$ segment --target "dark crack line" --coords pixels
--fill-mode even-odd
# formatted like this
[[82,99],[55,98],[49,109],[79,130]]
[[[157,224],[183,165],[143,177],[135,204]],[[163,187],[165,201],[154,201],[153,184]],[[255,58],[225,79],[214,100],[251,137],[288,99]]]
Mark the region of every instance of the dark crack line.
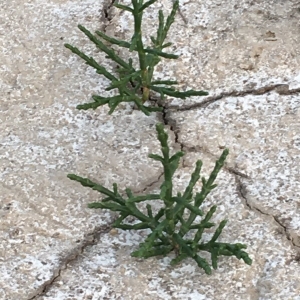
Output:
[[282,223],[279,219],[278,216],[273,216],[274,220],[278,225],[279,226],[283,229],[287,238],[292,244],[293,246],[298,248],[299,249],[300,249],[300,245],[295,242],[287,226]]
[[56,271],[55,269],[54,275],[51,279],[44,283],[35,294],[35,295],[29,298],[28,299],[28,300],[32,300],[36,299],[41,296],[45,295],[51,288],[54,283],[60,278],[62,271],[66,269],[70,263],[77,261],[79,257],[85,250],[88,246],[93,246],[97,244],[100,239],[102,234],[108,233],[112,228],[111,224],[114,222],[110,222],[112,223],[102,226],[96,227],[95,230],[91,233],[87,234],[80,246],[77,247],[71,251],[67,257],[65,257],[60,265]]
[[271,214],[269,214],[254,206],[250,204],[247,198],[246,194],[247,194],[245,185],[241,182],[240,177],[232,172],[234,175],[237,186],[237,192],[241,199],[243,199],[246,206],[247,206],[249,210],[255,211],[262,215],[264,215],[270,217],[277,225],[279,227],[283,230],[287,239],[292,245],[292,246],[297,248],[298,250],[300,247],[300,245],[297,245],[294,241],[287,227],[280,221],[278,217]]
[[[180,6],[178,9],[178,12],[180,16],[186,25],[188,24],[188,22],[186,18],[182,12]],[[176,2],[174,1],[176,0],[172,0],[172,3]]]
[[[214,159],[217,160],[218,158],[217,156],[204,147],[198,146],[186,146],[183,142],[183,150],[184,152],[193,153],[197,153],[201,152],[205,153],[209,155]],[[230,168],[226,162],[224,163],[223,169],[236,176],[239,176],[246,179],[251,179],[251,177],[244,173],[240,171],[235,168],[231,167]]]
[[[195,153],[202,152],[208,154],[213,157],[217,159],[216,156],[207,149],[205,147],[197,146],[189,146],[185,145],[185,143],[180,140],[180,130],[176,120],[172,118],[171,117],[171,111],[168,111],[167,105],[165,104],[159,103],[159,101],[156,101],[156,102],[160,108],[161,106],[163,110],[162,113],[162,121],[165,125],[169,126],[171,131],[174,133],[175,139],[175,143],[179,145],[182,152]],[[228,167],[227,168],[226,162],[224,168],[229,172],[235,175],[237,175],[244,178],[250,179],[250,177],[234,168]],[[185,156],[183,156],[182,159],[182,167],[186,167],[185,162]]]
[[287,84],[276,84],[268,86],[267,86],[256,89],[251,89],[239,91],[224,92],[219,95],[211,96],[208,97],[204,100],[199,103],[195,103],[190,105],[169,105],[165,108],[180,111],[187,111],[199,108],[205,108],[209,105],[219,100],[230,97],[242,97],[248,95],[261,95],[274,91],[281,95],[291,95],[300,93],[300,88],[294,89],[289,89],[289,85]]
[[111,13],[110,11],[113,6],[115,2],[115,0],[111,0],[113,1],[109,1],[109,3],[105,5],[104,6],[104,7],[102,11],[104,19],[110,22],[111,21],[113,17],[112,18]]
[[258,212],[263,215],[265,215],[271,217],[273,217],[272,216],[266,213],[260,209],[250,204],[246,196],[246,189],[245,185],[241,182],[240,178],[236,175],[235,174],[235,178],[237,185],[237,191],[239,195],[244,201],[244,202],[249,209],[249,210],[253,210]]
[[246,179],[251,179],[251,177],[246,174],[243,173],[236,169],[231,167],[227,167],[225,163],[225,165],[224,168],[230,173],[234,175],[235,176],[239,176]]
[[[196,147],[191,147],[185,146],[183,142],[181,142],[179,138],[180,130],[176,120],[171,117],[171,112],[175,110],[176,111],[187,111],[200,108],[205,108],[212,103],[227,97],[242,97],[248,95],[262,95],[274,91],[281,95],[291,95],[295,94],[300,93],[300,88],[294,89],[289,89],[289,84],[275,84],[255,89],[251,89],[239,91],[225,92],[219,95],[207,97],[205,100],[199,103],[195,103],[190,105],[186,105],[176,106],[170,105],[164,101],[157,99],[154,97],[150,97],[149,101],[155,102],[158,106],[162,108],[161,118],[164,125],[169,126],[175,137],[175,143],[179,145],[181,151],[184,151],[185,149],[190,152],[195,152],[199,148],[193,149]],[[234,174],[245,178],[249,178],[246,174],[242,174],[242,173],[232,168],[228,168],[228,171]],[[183,168],[185,165],[185,160],[183,156],[182,164]]]
[[170,113],[166,110],[165,109],[165,114],[163,116],[163,120],[164,118],[165,125],[169,125],[170,129],[174,134],[175,140],[174,140],[176,144],[178,144],[180,147],[180,151],[183,151],[184,145],[181,141],[180,142],[179,135],[180,131],[178,127],[177,122],[175,119],[171,118]]
[[[179,145],[180,149],[180,151],[184,152],[184,143],[181,142],[179,138],[179,135],[180,131],[178,125],[177,127],[177,122],[175,119],[171,118],[171,112],[168,111],[167,105],[165,101],[160,99],[155,99],[154,97],[150,97],[150,101],[154,101],[157,105],[157,106],[162,108],[161,119],[162,123],[166,126],[169,126],[170,129],[174,134],[175,139],[174,140],[175,144]],[[185,158],[183,155],[182,160],[182,167],[186,166],[185,165]]]
[[175,138],[175,143],[179,144],[182,152],[183,146],[179,141],[179,130],[177,126],[177,121],[171,118],[169,113],[168,110],[166,102],[164,100],[158,99],[150,95],[149,100],[151,102],[158,104],[156,105],[162,109],[161,116],[161,120],[160,120],[164,125],[169,127],[170,129],[174,134]]
[[156,180],[153,181],[147,184],[142,189],[134,191],[134,193],[146,193],[150,190],[152,190],[155,185],[160,182],[160,181],[164,174],[164,172],[161,172]]

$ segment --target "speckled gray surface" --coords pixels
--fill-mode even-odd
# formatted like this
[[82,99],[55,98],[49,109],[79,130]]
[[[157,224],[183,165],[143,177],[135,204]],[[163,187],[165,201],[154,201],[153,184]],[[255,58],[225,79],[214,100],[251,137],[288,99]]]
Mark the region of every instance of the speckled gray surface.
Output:
[[[87,203],[98,199],[98,195],[67,179],[65,174],[74,173],[89,177],[108,186],[117,181],[122,189],[128,185],[136,191],[152,191],[159,188],[160,166],[147,158],[148,153],[159,151],[155,135],[155,124],[163,119],[160,114],[152,114],[149,118],[125,105],[111,116],[107,115],[108,109],[104,107],[93,111],[76,111],[75,105],[89,101],[92,94],[102,92],[108,83],[62,46],[66,42],[73,44],[96,57],[108,68],[113,68],[100,53],[96,53],[93,47],[76,27],[79,22],[91,30],[100,29],[111,35],[129,39],[132,21],[127,14],[110,7],[110,3],[98,0],[69,1],[59,0],[12,0],[0,4],[0,43],[2,54],[0,58],[0,218],[0,299],[10,300],[49,299],[223,299],[300,300],[299,260],[300,234],[299,206],[300,200],[300,123],[300,71],[299,28],[300,1],[180,1],[180,13],[170,31],[170,40],[175,43],[170,49],[181,56],[178,60],[165,62],[158,67],[156,76],[160,78],[178,78],[182,89],[192,88],[209,90],[210,96],[203,98],[194,97],[183,101],[168,99],[164,121],[168,124],[172,148],[185,150],[187,154],[176,176],[176,189],[183,189],[197,159],[203,159],[205,175],[211,170],[214,162],[225,146],[231,150],[226,166],[218,178],[218,187],[206,202],[205,207],[218,204],[214,222],[227,218],[229,222],[220,240],[245,243],[253,260],[251,267],[233,258],[220,260],[219,269],[208,278],[190,259],[173,268],[167,266],[171,257],[142,260],[131,258],[129,254],[144,237],[145,232],[125,232],[112,230],[109,225],[115,216],[109,213],[86,209]],[[170,11],[172,0],[162,0],[145,13],[144,33],[151,33],[157,24],[157,10]]]

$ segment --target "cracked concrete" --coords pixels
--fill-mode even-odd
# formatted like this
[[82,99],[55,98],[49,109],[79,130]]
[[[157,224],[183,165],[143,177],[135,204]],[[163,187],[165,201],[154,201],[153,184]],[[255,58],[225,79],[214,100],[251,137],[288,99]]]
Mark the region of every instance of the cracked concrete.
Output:
[[[300,100],[299,1],[180,1],[180,11],[170,32],[171,51],[181,55],[178,60],[165,62],[158,66],[155,77],[177,79],[181,89],[201,89],[209,91],[209,96],[181,100],[169,98],[163,105],[163,113],[147,117],[128,106],[123,106],[110,117],[106,106],[93,111],[76,111],[75,105],[89,101],[92,94],[102,94],[108,83],[62,46],[66,42],[77,46],[96,58],[109,69],[114,68],[75,27],[79,22],[92,31],[101,30],[126,40],[131,37],[132,19],[112,6],[112,1],[83,0],[78,3],[65,0],[33,0],[29,1],[13,0],[0,5],[3,22],[0,26],[1,63],[0,142],[0,212],[1,216],[0,269],[0,299],[10,300],[49,299],[247,299],[256,300],[300,299],[299,259],[300,249],[300,170]],[[87,203],[99,200],[98,195],[67,179],[65,174],[76,173],[102,183],[108,187],[117,181],[121,190],[128,186],[138,193],[158,191],[162,177],[160,165],[148,159],[148,153],[157,153],[159,147],[154,126],[159,120],[165,123],[169,133],[172,150],[187,152],[175,177],[175,190],[181,191],[186,186],[197,159],[203,159],[203,175],[207,176],[213,167],[215,161],[226,146],[231,153],[217,180],[218,186],[203,205],[203,209],[219,205],[213,221],[229,220],[220,239],[225,242],[240,242],[246,244],[253,263],[251,267],[233,258],[221,258],[218,269],[209,278],[189,259],[175,267],[169,267],[170,257],[141,260],[130,257],[130,253],[143,239],[148,232],[123,232],[109,227],[116,215],[106,212],[87,209]],[[157,24],[158,9],[170,11],[172,0],[160,0],[145,14],[144,33],[152,33]],[[126,50],[119,55],[128,55]]]
[[56,273],[54,273],[52,277],[48,282],[44,282],[42,286],[37,290],[36,289],[35,294],[33,297],[29,298],[31,300],[36,299],[41,295],[47,293],[48,291],[52,286],[61,276],[61,274],[62,270],[66,269],[68,265],[72,263],[73,261],[77,261],[79,257],[84,251],[84,249],[88,247],[89,246],[96,245],[97,243],[100,239],[102,234],[107,233],[112,230],[112,227],[108,224],[105,225],[101,227],[97,227],[90,233],[86,235],[86,236],[78,247],[71,249],[71,252],[66,256],[64,258],[60,266],[56,269]]

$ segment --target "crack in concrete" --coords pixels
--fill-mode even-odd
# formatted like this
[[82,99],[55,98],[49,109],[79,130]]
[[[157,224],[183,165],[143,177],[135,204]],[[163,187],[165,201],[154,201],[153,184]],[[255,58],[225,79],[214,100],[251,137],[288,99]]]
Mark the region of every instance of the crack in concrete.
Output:
[[154,188],[157,183],[159,183],[164,174],[163,170],[159,175],[157,179],[147,184],[141,189],[134,191],[134,193],[147,193]]
[[[170,115],[172,113],[168,112],[167,106],[165,102],[160,100],[154,100],[157,104],[158,106],[162,108],[161,119],[164,125],[169,126],[170,130],[174,133],[174,140],[175,144],[178,144],[180,148],[180,151],[184,152],[184,143],[181,142],[179,138],[179,135],[180,131],[177,125],[177,120],[173,119]],[[181,162],[182,160],[181,166],[184,167],[185,167],[185,156],[183,156]],[[153,100],[152,98],[149,100]]]
[[234,168],[230,167],[227,166],[225,162],[225,164],[223,168],[235,176],[239,176],[246,179],[251,179],[251,177],[246,174],[245,174]]
[[28,300],[36,300],[47,293],[55,282],[60,278],[62,270],[66,269],[70,263],[75,262],[88,246],[92,246],[97,244],[100,239],[101,235],[109,232],[112,228],[111,224],[115,221],[110,222],[112,223],[101,226],[95,228],[93,232],[86,234],[84,239],[82,243],[76,248],[71,250],[69,254],[63,259],[60,265],[53,273],[54,273],[51,279],[47,281],[36,291],[34,295],[29,297]]
[[[290,89],[288,84],[275,84],[268,86],[262,87],[258,89],[251,89],[243,91],[233,91],[229,93],[224,92],[219,95],[209,97],[200,103],[198,103],[186,106],[168,106],[167,103],[161,103],[157,99],[157,104],[163,109],[161,117],[164,124],[170,127],[170,130],[174,132],[175,138],[175,143],[179,144],[181,151],[193,152],[197,152],[200,150],[213,156],[213,154],[203,147],[185,146],[183,142],[181,142],[179,137],[180,131],[176,119],[171,118],[171,110],[182,111],[186,111],[198,108],[206,108],[210,104],[223,98],[243,96],[251,94],[254,95],[261,95],[275,90],[279,95],[291,95],[300,93],[300,88]],[[280,221],[278,217],[267,213],[257,207],[250,204],[246,196],[246,188],[239,178],[252,179],[247,175],[234,168],[230,167],[225,163],[224,168],[226,170],[233,175],[237,184],[237,191],[240,196],[249,210],[254,210],[263,215],[270,217],[284,232],[287,239],[292,245],[294,247],[300,248],[300,237],[291,233],[287,227]],[[183,158],[182,168],[185,166],[184,157]]]
[[300,237],[296,234],[292,233],[289,229],[288,226],[284,225],[283,222],[280,221],[278,216],[273,216],[275,222],[283,229],[285,234],[287,238],[292,244],[295,247],[299,249],[300,249],[300,241],[299,243]]
[[[113,18],[113,17],[111,13],[111,10],[113,6],[116,1],[117,0],[112,0],[108,1],[108,3],[105,3],[102,11],[102,17],[103,19],[108,21],[109,23]],[[105,33],[105,28],[104,31]],[[106,26],[105,27],[106,29]]]
[[[178,13],[186,25],[188,24],[188,22],[186,18],[182,12],[180,7],[178,7]],[[172,0],[173,5],[175,1],[176,0]]]
[[268,217],[276,223],[278,227],[283,230],[287,239],[291,244],[293,248],[297,248],[299,250],[300,246],[300,242],[299,244],[296,240],[297,237],[299,240],[299,236],[295,235],[295,239],[293,236],[295,234],[292,234],[284,224],[279,220],[278,216],[276,216],[267,213],[262,210],[261,209],[250,204],[248,199],[247,198],[246,193],[247,195],[246,187],[241,181],[238,175],[233,172],[234,176],[237,186],[237,192],[240,197],[248,208],[250,210],[258,212],[259,214],[264,215]]
[[[195,152],[194,147],[185,146],[183,142],[181,142],[179,138],[180,130],[177,124],[177,120],[171,117],[171,112],[175,110],[176,112],[183,111],[187,111],[200,108],[205,108],[212,103],[213,103],[224,98],[233,97],[242,97],[248,95],[262,95],[272,91],[276,91],[279,95],[291,95],[295,94],[300,93],[300,88],[290,89],[288,84],[275,84],[257,88],[259,89],[252,89],[237,91],[225,92],[218,95],[208,97],[203,101],[199,103],[195,103],[190,105],[183,105],[179,106],[169,105],[165,102],[159,99],[154,99],[156,98],[151,96],[149,100],[155,102],[158,106],[162,108],[161,119],[165,126],[169,126],[175,137],[175,143],[180,146],[180,151],[186,150],[189,152]],[[229,172],[237,174],[244,178],[248,178],[247,174],[243,174],[236,170],[231,168],[227,168]],[[185,167],[185,156],[182,159],[182,167]],[[208,151],[203,148],[200,149],[210,154]]]
[[[112,225],[115,220],[110,223],[103,226],[96,227],[93,232],[86,234],[86,235],[81,245],[71,250],[69,254],[63,259],[60,265],[53,273],[54,273],[51,279],[47,281],[36,291],[34,295],[28,298],[28,300],[36,300],[40,297],[44,295],[50,290],[52,286],[61,276],[62,271],[67,268],[70,263],[77,261],[80,255],[84,253],[85,249],[89,246],[97,245],[100,239],[101,235],[109,232],[113,228]],[[153,187],[153,185],[159,182],[164,173],[165,172],[161,172],[161,173],[156,180],[148,184],[141,190],[135,193],[145,192]]]
[[201,102],[188,105],[166,105],[166,109],[169,109],[177,111],[187,111],[199,108],[205,108],[209,105],[219,100],[230,97],[242,97],[248,95],[262,95],[272,91],[276,91],[279,95],[291,95],[300,93],[300,88],[293,89],[289,89],[289,84],[275,84],[266,86],[256,89],[252,89],[237,91],[239,90],[229,92],[225,92],[218,95],[213,96],[209,96]]

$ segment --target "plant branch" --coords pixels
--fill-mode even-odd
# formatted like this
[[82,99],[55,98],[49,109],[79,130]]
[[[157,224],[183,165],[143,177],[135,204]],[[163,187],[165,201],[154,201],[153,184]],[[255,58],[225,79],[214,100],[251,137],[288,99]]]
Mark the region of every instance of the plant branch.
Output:
[[[193,190],[196,184],[201,177],[200,173],[202,166],[202,161],[198,160],[189,182],[183,194],[179,193],[173,197],[173,176],[179,165],[179,160],[184,154],[180,151],[171,156],[168,141],[168,136],[164,129],[162,124],[157,124],[156,127],[158,139],[160,143],[162,156],[155,154],[149,154],[149,157],[161,163],[164,170],[164,180],[160,188],[160,194],[134,195],[128,187],[125,191],[126,197],[122,196],[118,191],[117,184],[113,184],[113,190],[109,190],[103,186],[92,181],[87,178],[83,178],[73,174],[67,176],[72,180],[78,181],[82,185],[93,189],[106,196],[102,201],[91,203],[87,207],[106,209],[119,212],[119,216],[112,226],[125,230],[139,230],[150,229],[151,231],[147,237],[131,255],[135,257],[142,257],[146,258],[158,255],[166,255],[174,250],[177,256],[171,261],[171,265],[176,264],[188,257],[194,259],[198,266],[204,270],[206,274],[211,274],[212,271],[208,261],[200,256],[199,251],[205,251],[211,253],[211,258],[212,268],[216,269],[219,257],[222,256],[234,256],[239,259],[243,259],[245,263],[251,265],[252,261],[246,252],[242,250],[247,247],[241,243],[234,244],[217,242],[228,220],[223,220],[218,226],[211,238],[208,242],[201,241],[204,230],[212,227],[216,225],[210,221],[217,208],[216,206],[212,206],[206,214],[199,208],[210,192],[216,187],[215,180],[223,165],[228,154],[228,149],[224,150],[220,158],[217,160],[214,168],[210,175],[208,180],[202,179],[202,188],[200,193],[196,193],[193,197]],[[153,208],[148,202],[152,201],[165,204],[156,214],[153,214]],[[126,223],[126,218],[132,216],[139,222],[133,224]],[[147,201],[146,210],[142,211],[138,204]],[[192,238],[186,238],[187,233],[191,236],[192,231],[196,231]],[[194,223],[196,217],[202,218],[199,223]],[[189,215],[186,221],[185,214]]]

